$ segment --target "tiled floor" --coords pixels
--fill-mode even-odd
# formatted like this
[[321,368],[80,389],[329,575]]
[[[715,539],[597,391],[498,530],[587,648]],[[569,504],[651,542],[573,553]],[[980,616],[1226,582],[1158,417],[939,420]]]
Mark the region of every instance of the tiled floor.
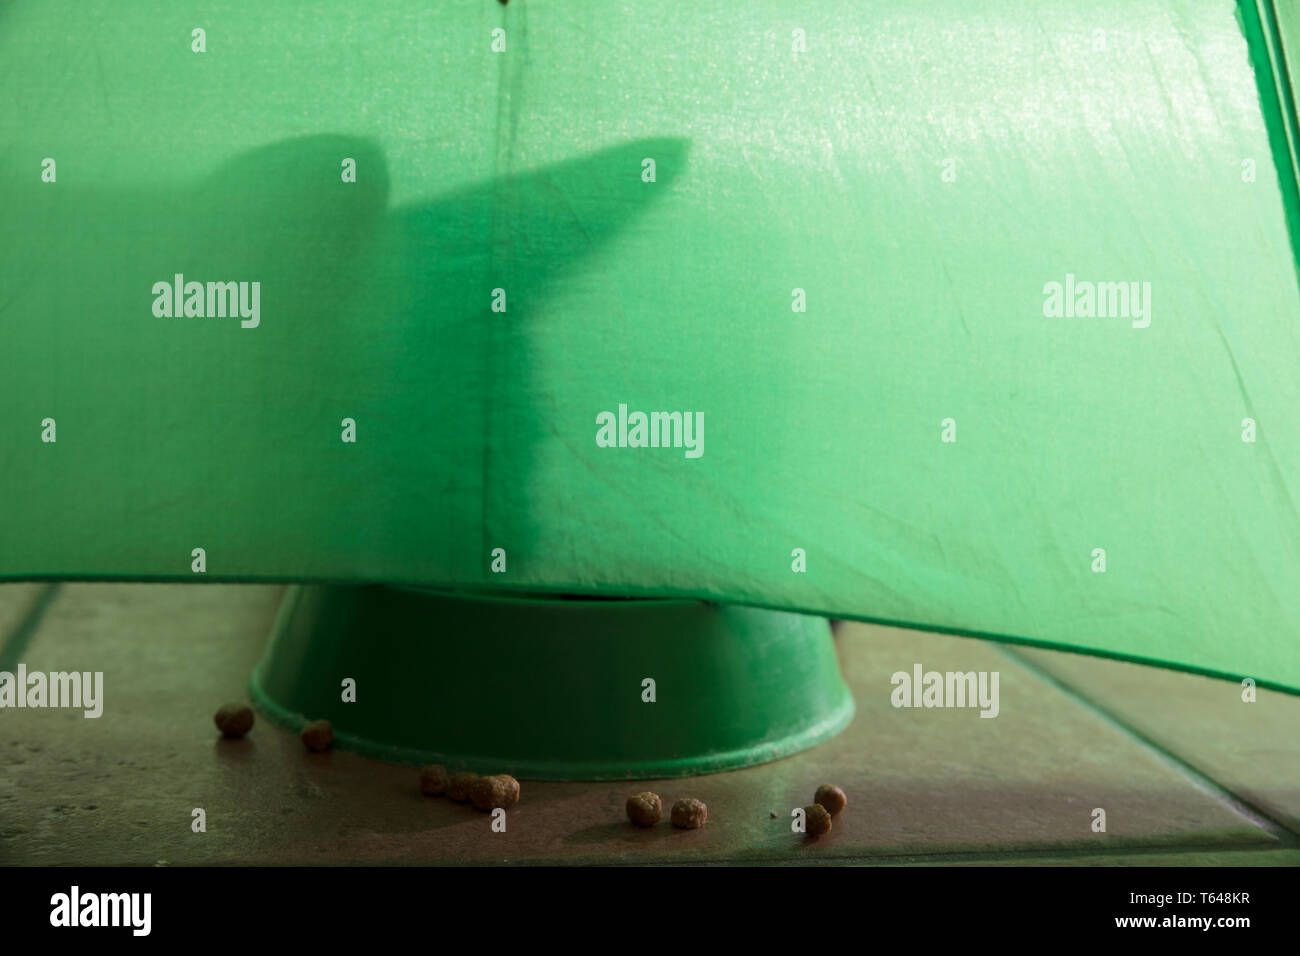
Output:
[[[421,863],[774,862],[1294,865],[1300,864],[1300,699],[1261,691],[1255,704],[1242,703],[1237,685],[1112,662],[858,624],[841,625],[836,644],[859,710],[848,731],[808,752],[765,766],[693,779],[633,783],[524,783],[522,800],[509,814],[507,833],[492,833],[489,818],[463,806],[420,796],[413,769],[376,763],[348,753],[306,754],[295,736],[261,720],[244,742],[219,740],[210,719],[220,702],[243,697],[247,677],[263,646],[282,592],[279,587],[218,585],[0,585],[0,669],[104,671],[105,716],[95,721],[64,710],[0,710],[0,864]],[[999,671],[1001,706],[997,719],[981,719],[975,710],[894,709],[889,675],[916,662],[929,669]],[[694,794],[710,805],[709,824],[700,831],[634,830],[622,816],[626,794],[654,788],[667,800]],[[851,803],[828,836],[811,842],[791,834],[788,814],[826,780],[845,787]],[[1107,832],[1091,831],[1094,807],[1106,810]],[[191,812],[206,811],[207,832],[191,832]]]

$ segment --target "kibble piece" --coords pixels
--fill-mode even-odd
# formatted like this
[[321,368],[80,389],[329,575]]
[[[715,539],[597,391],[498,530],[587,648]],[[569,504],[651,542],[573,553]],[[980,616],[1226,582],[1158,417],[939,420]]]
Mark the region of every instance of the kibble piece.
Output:
[[478,775],[471,772],[457,772],[450,776],[446,790],[446,795],[451,799],[458,802],[466,802],[470,800],[473,786],[478,779]]
[[242,737],[250,731],[254,723],[254,711],[249,707],[235,702],[221,706],[216,713],[214,719],[215,724],[225,737],[234,738]]
[[443,795],[447,789],[449,781],[449,776],[444,766],[440,765],[429,765],[422,768],[420,775],[420,788],[422,793],[426,795],[437,796]]
[[300,736],[307,749],[314,752],[322,752],[328,750],[332,745],[334,737],[331,722],[325,719],[309,722],[303,729]]
[[818,788],[815,794],[815,803],[821,805],[832,815],[836,815],[843,811],[847,804],[847,797],[845,793],[840,787],[828,784],[824,784]]
[[814,804],[804,808],[806,829],[806,836],[818,836],[830,832],[832,825],[831,813],[822,805],[818,803]]
[[653,792],[642,792],[629,797],[626,804],[626,810],[629,820],[638,827],[650,827],[655,825],[661,820],[662,810],[661,798]]
[[707,807],[702,801],[692,798],[686,798],[676,801],[671,810],[671,821],[673,826],[685,829],[695,829],[703,826],[707,818]]
[[478,778],[473,784],[470,790],[470,796],[475,807],[480,810],[486,812],[496,809],[507,809],[519,802],[520,786],[517,780],[509,775],[491,775]]

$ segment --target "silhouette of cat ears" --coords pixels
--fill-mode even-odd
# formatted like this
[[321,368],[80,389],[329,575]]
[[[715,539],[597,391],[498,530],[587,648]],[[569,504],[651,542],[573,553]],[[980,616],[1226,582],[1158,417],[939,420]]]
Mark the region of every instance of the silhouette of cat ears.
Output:
[[[584,153],[567,160],[517,172],[503,171],[449,193],[389,210],[390,174],[384,151],[371,139],[327,134],[291,138],[246,152],[222,166],[201,185],[204,203],[224,219],[235,212],[247,221],[241,226],[255,243],[261,219],[275,222],[271,232],[283,235],[286,219],[301,222],[306,242],[333,248],[382,225],[388,242],[419,246],[434,254],[445,248],[491,250],[508,261],[543,258],[556,268],[611,237],[660,196],[685,171],[688,141],[681,138],[647,138]],[[344,181],[345,163],[353,166],[355,181]]]

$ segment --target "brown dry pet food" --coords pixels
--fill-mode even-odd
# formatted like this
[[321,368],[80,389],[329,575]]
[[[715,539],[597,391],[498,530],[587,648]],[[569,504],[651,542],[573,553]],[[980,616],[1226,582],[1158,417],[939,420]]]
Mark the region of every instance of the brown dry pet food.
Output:
[[470,800],[472,788],[478,778],[477,774],[470,772],[458,772],[451,775],[446,789],[446,795],[453,800],[459,802],[466,802]]
[[315,752],[322,752],[328,750],[332,745],[334,736],[331,723],[325,719],[320,719],[307,724],[301,732],[301,738],[308,750]]
[[215,724],[224,736],[232,738],[242,737],[250,731],[254,723],[254,712],[250,707],[240,704],[232,703],[221,706],[216,713],[214,719]]
[[831,813],[822,805],[817,802],[812,805],[804,808],[805,813],[806,829],[806,836],[818,836],[830,832],[832,825]]
[[491,775],[478,778],[470,789],[470,795],[475,808],[485,812],[496,809],[507,809],[519,802],[520,786],[517,780],[509,775]]
[[685,829],[695,829],[703,826],[707,818],[707,807],[702,801],[692,798],[677,800],[671,811],[671,821],[673,826]]
[[650,827],[655,825],[661,820],[662,810],[661,798],[653,792],[642,792],[629,797],[626,803],[627,816],[632,823],[640,827]]
[[420,775],[420,790],[425,795],[440,796],[446,792],[449,781],[449,776],[444,766],[440,765],[429,765],[422,768]]
[[843,811],[847,804],[847,797],[845,793],[840,787],[828,784],[824,784],[818,788],[815,794],[815,803],[821,805],[832,815],[836,815]]

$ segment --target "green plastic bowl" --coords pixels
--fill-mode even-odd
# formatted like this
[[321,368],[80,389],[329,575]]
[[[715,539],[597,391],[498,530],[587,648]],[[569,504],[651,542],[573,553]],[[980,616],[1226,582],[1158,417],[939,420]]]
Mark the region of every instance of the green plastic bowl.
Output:
[[[828,621],[806,615],[680,600],[619,600],[488,596],[381,586],[302,586],[290,588],[265,655],[252,674],[250,690],[258,709],[272,721],[295,730],[319,717],[332,721],[337,746],[391,762],[442,765],[537,779],[595,780],[670,777],[716,772],[767,762],[813,746],[847,726],[855,708],[839,671]],[[343,701],[346,680],[355,680],[355,702]]]

